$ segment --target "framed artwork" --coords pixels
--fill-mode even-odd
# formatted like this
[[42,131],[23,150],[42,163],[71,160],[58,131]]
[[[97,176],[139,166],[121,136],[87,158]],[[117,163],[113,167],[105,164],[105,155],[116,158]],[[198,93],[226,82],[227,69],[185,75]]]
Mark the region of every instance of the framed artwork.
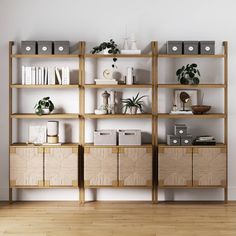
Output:
[[191,106],[193,105],[197,105],[198,101],[198,90],[194,89],[195,90],[188,90],[184,89],[180,90],[179,89],[174,91],[174,104],[176,105],[177,109],[177,111],[191,111]]
[[28,143],[37,144],[42,144],[46,142],[46,130],[47,130],[45,125],[29,125],[28,136]]

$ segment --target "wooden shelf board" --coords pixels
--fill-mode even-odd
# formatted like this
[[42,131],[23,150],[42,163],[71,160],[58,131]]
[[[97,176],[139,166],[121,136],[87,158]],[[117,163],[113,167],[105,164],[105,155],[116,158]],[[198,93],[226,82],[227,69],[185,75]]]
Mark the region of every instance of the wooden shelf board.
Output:
[[14,58],[79,58],[79,54],[12,54],[11,57]]
[[226,118],[226,115],[222,113],[209,113],[200,115],[188,114],[174,114],[162,113],[158,113],[157,116],[158,118],[162,118],[175,119],[181,118],[186,119],[192,118],[201,119],[211,119]]
[[114,85],[110,84],[102,84],[96,85],[98,84],[86,84],[82,87],[89,88],[118,88],[116,89],[123,88],[152,88],[152,84],[135,84],[131,85],[121,84]]
[[73,113],[57,114],[42,115],[40,116],[33,113],[13,113],[11,116],[11,118],[22,119],[75,119],[79,118],[79,114]]
[[153,56],[150,54],[85,54],[85,57],[88,58],[115,58],[113,57],[120,58],[150,58]]
[[111,188],[115,189],[113,188],[117,189],[120,188],[118,189],[131,188],[135,188],[133,189],[138,188],[149,189],[153,187],[151,186],[145,186],[141,185],[143,186],[85,186],[85,189],[92,189],[107,188]]
[[38,145],[23,143],[14,143],[9,146],[14,147],[35,147],[35,148],[39,147],[42,148],[40,147],[44,148],[43,147],[47,148],[48,147],[53,148],[57,148],[72,147],[79,147],[79,144],[77,143],[63,143],[60,145],[49,145],[51,144],[45,145]]
[[223,58],[226,56],[223,54],[208,55],[196,54],[189,55],[183,54],[175,54],[177,55],[171,54],[158,54],[158,57],[163,58]]
[[228,145],[222,143],[218,143],[215,145],[198,145],[182,146],[178,146],[163,144],[159,144],[158,147],[163,148],[167,147],[170,148],[217,148],[215,147],[220,148],[224,148]]
[[129,114],[113,114],[101,115],[97,115],[93,113],[88,113],[84,115],[85,118],[94,119],[110,119],[114,118],[114,119],[118,118],[116,119],[123,118],[152,118],[152,114],[137,114],[133,115]]
[[95,145],[92,143],[87,143],[83,146],[88,147],[103,148],[141,148],[152,147],[152,144],[148,144],[136,145]]
[[221,188],[225,188],[225,186],[221,185],[217,186],[158,186],[159,189],[172,189],[170,188],[175,189],[202,189],[206,188],[211,189]]
[[224,88],[227,86],[224,84],[205,84],[191,85],[175,84],[158,84],[157,87],[160,88],[174,88],[179,89],[177,88],[182,89],[189,89],[206,88]]
[[11,188],[20,189],[77,189],[80,187],[78,186],[27,186],[23,185],[25,186],[11,186]]
[[13,88],[20,88],[24,89],[25,88],[40,89],[40,88],[45,89],[49,88],[58,89],[73,88],[79,88],[79,85],[74,84],[72,85],[73,84],[67,85],[29,85],[15,84],[11,84],[10,87]]

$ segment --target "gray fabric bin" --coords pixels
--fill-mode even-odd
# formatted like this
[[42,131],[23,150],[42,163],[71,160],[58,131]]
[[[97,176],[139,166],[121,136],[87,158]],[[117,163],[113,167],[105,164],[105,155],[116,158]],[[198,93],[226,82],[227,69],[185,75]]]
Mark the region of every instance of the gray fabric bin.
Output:
[[52,48],[52,41],[38,41],[38,54],[51,54],[53,53]]
[[182,54],[183,52],[183,42],[181,41],[167,41],[167,54]]
[[167,144],[173,146],[180,146],[181,145],[180,140],[180,136],[172,135],[167,135]]
[[197,41],[184,41],[184,54],[199,54],[199,42]]
[[189,135],[181,137],[181,145],[184,146],[191,146],[192,144],[193,139],[192,135]]
[[174,127],[174,134],[177,136],[186,136],[187,134],[187,126],[184,124],[175,124]]
[[54,54],[69,54],[69,41],[54,41]]
[[141,130],[135,130],[132,129],[128,130],[119,130],[119,145],[141,145]]
[[37,46],[36,41],[21,41],[21,54],[36,54],[37,52]]
[[200,41],[200,54],[210,55],[214,55],[215,53],[215,41]]
[[94,145],[117,145],[117,134],[116,130],[95,130],[94,133]]

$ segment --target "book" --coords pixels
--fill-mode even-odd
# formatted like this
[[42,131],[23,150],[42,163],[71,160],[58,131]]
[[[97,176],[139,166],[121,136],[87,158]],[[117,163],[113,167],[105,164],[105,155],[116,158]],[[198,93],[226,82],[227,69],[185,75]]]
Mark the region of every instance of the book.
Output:
[[119,82],[114,79],[96,79],[94,80],[96,84],[119,84],[117,83]]
[[26,71],[25,84],[27,85],[31,85],[31,67],[25,67]]
[[170,114],[184,114],[188,115],[189,114],[193,114],[193,112],[191,111],[171,111]]
[[61,85],[62,84],[62,80],[59,69],[56,67],[55,66],[56,77],[59,85],[60,84]]
[[31,67],[31,84],[34,85],[36,84],[36,68],[35,67]]
[[45,67],[44,76],[44,84],[47,85],[48,83],[48,69],[49,68]]
[[21,84],[24,85],[25,83],[25,76],[26,78],[25,72],[26,74],[25,66],[22,66],[22,71]]
[[137,50],[139,49],[135,50],[121,50],[121,54],[141,54],[141,50]]

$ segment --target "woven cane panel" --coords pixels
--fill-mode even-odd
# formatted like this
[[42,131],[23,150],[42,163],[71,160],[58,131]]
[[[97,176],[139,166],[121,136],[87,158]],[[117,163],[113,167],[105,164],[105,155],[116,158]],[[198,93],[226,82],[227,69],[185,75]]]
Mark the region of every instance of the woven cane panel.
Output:
[[164,150],[160,153],[159,151],[158,158],[158,164],[159,162],[158,169],[159,186],[191,186],[192,184],[192,155],[191,148],[164,148]]
[[223,150],[225,149],[219,148],[196,148],[196,149],[193,154],[193,176],[194,184],[197,186],[205,186],[203,185],[212,186],[220,186],[225,184],[226,182],[226,151]]
[[114,186],[114,183],[117,183],[117,165],[118,153],[114,152],[112,148],[90,148],[90,152],[85,153],[84,156],[84,180],[86,185],[89,186]]
[[15,184],[13,185],[16,186],[38,186],[39,183],[43,181],[43,153],[38,150],[40,149],[36,148],[32,148],[26,147],[24,148],[15,148],[13,153],[12,151],[10,154],[10,182]]
[[122,186],[151,186],[152,182],[152,153],[146,148],[125,148],[124,147],[123,152],[119,153],[119,182],[120,182]]
[[78,182],[78,149],[76,152],[74,148],[69,147],[67,148],[49,148],[47,152],[45,152],[45,181],[49,183],[49,186],[74,186],[74,183]]

